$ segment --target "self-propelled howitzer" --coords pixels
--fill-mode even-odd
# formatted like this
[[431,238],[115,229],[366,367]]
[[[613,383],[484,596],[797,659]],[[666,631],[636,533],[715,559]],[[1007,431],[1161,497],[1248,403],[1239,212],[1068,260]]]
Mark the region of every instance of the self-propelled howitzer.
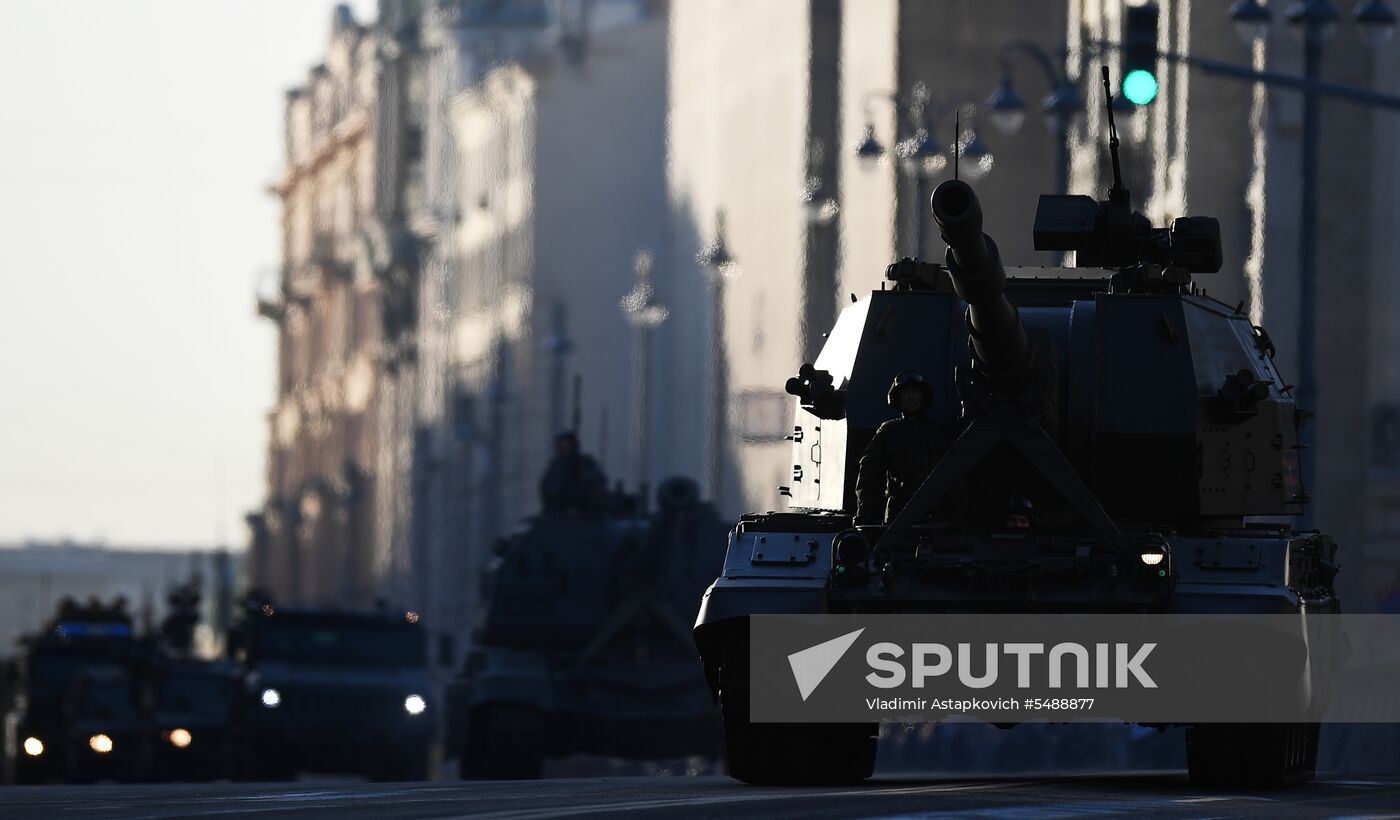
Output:
[[[731,533],[725,567],[702,601],[694,637],[724,712],[732,775],[747,782],[836,782],[863,779],[874,765],[872,725],[752,723],[748,710],[748,617],[756,614],[1054,612],[1157,613],[1325,613],[1337,611],[1335,545],[1325,534],[1296,531],[1286,522],[1307,500],[1298,478],[1298,427],[1304,417],[1273,363],[1274,345],[1241,309],[1208,298],[1191,278],[1220,268],[1219,227],[1209,218],[1180,219],[1171,229],[1155,229],[1129,208],[1127,192],[1117,181],[1103,203],[1086,197],[1042,196],[1035,225],[1038,250],[1073,250],[1095,267],[1004,268],[993,240],[983,233],[980,205],[970,186],[955,180],[940,184],[930,203],[950,252],[941,266],[904,259],[888,267],[886,286],[845,307],[817,360],[787,382],[795,400],[789,511],[744,515]],[[957,438],[899,514],[881,526],[855,526],[854,484],[862,454],[878,426],[895,415],[885,396],[893,378],[907,369],[922,373],[934,396],[925,416]],[[1281,783],[1310,777],[1316,760],[1317,724],[1188,727],[1190,773],[1198,782]],[[1300,681],[1279,681],[1304,693],[1304,714],[1320,715],[1327,689],[1316,666],[1303,665]],[[942,500],[957,488],[969,501],[951,515]]]

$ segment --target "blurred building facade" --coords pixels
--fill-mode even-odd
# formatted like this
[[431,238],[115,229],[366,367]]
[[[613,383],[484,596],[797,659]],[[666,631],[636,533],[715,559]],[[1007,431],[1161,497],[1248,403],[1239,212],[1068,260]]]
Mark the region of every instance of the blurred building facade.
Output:
[[421,127],[416,117],[421,88],[412,71],[416,56],[415,3],[385,1],[376,27],[361,25],[344,5],[334,11],[326,62],[312,69],[306,84],[288,92],[286,126],[287,169],[272,189],[283,202],[283,260],[277,290],[259,299],[259,311],[278,325],[278,402],[269,416],[268,498],[263,508],[250,516],[252,583],[283,600],[365,605],[383,593],[385,576],[409,571],[407,499],[397,492],[409,470],[405,438],[411,438],[411,392],[418,256],[417,240],[406,228],[406,215],[420,191]]
[[494,542],[539,509],[538,487],[558,432],[575,428],[585,451],[593,454],[610,478],[634,487],[638,475],[639,418],[636,333],[621,303],[635,287],[637,257],[656,259],[665,240],[664,150],[666,39],[665,5],[623,0],[546,8],[476,28],[474,49],[492,56],[478,61],[461,86],[443,100],[445,152],[456,158],[434,189],[457,210],[436,233],[433,258],[441,262],[424,282],[423,381],[419,411],[424,470],[418,486],[422,555],[436,563],[437,586],[424,606],[456,634],[466,635],[475,591]]
[[[705,373],[704,403],[668,407],[666,416],[676,427],[704,433],[677,445],[670,456],[704,468],[709,491],[727,512],[780,507],[783,488],[796,481],[788,441],[793,400],[783,392],[783,380],[818,354],[825,332],[849,297],[880,287],[886,266],[904,255],[941,261],[942,246],[928,211],[925,197],[954,171],[947,150],[957,139],[989,150],[961,165],[964,177],[975,178],[1008,264],[1044,264],[1050,257],[1031,248],[1035,194],[1056,189],[1055,138],[1036,121],[1014,134],[1001,134],[980,118],[980,102],[997,87],[1001,47],[1021,39],[1060,55],[1065,5],[1058,2],[1027,4],[1003,0],[926,3],[913,0],[788,0],[760,3],[711,0],[679,4],[672,12],[668,178],[672,203],[674,268],[667,298],[707,309],[676,317],[668,335],[671,379]],[[897,159],[898,146],[925,124],[944,153],[915,170]],[[860,161],[854,149],[869,129],[884,151],[878,160]],[[1023,89],[1035,89],[1047,83],[1034,64],[1017,66]],[[721,268],[704,263],[718,242],[729,261]]]
[[[666,439],[668,465],[679,471],[703,470],[705,491],[726,513],[749,507],[774,508],[779,505],[778,486],[790,484],[790,401],[781,384],[810,351],[834,315],[835,219],[809,221],[802,198],[810,177],[821,180],[816,196],[837,205],[836,70],[840,30],[840,2],[797,0],[757,3],[719,1],[678,4],[672,9],[667,174],[672,216],[671,276],[663,281],[662,299],[687,307],[664,332],[666,405],[658,410],[675,433]],[[692,381],[705,386],[697,403],[679,386]]]
[[581,384],[582,441],[617,479],[637,480],[637,380],[633,362],[636,334],[619,302],[635,289],[636,257],[660,258],[665,241],[664,148],[666,53],[666,4],[641,0],[551,3],[540,0],[381,0],[377,21],[362,25],[342,5],[334,14],[326,62],[287,96],[287,169],[273,189],[284,203],[284,259],[278,289],[259,300],[259,311],[277,324],[279,337],[278,401],[269,418],[268,500],[251,516],[250,582],[282,600],[359,607],[385,602],[415,608],[435,627],[464,638],[490,544],[538,508],[537,483],[550,454],[552,434],[573,425],[574,383]]
[[[793,482],[784,378],[817,354],[825,330],[851,295],[879,287],[885,266],[902,255],[942,256],[923,196],[952,173],[947,146],[976,138],[988,154],[965,157],[1007,264],[1050,264],[1031,244],[1036,194],[1058,188],[1101,195],[1109,181],[1097,65],[1120,60],[1093,42],[1119,39],[1123,0],[947,0],[689,0],[685,2],[382,0],[378,22],[366,26],[337,10],[326,60],[288,100],[288,170],[275,188],[286,206],[283,279],[260,309],[279,326],[279,403],[270,415],[269,498],[253,523],[252,580],[284,598],[363,605],[383,596],[412,606],[462,636],[491,543],[533,510],[552,434],[573,425],[574,377],[581,379],[580,437],[613,476],[631,484],[675,474],[698,476],[726,514],[781,506],[780,487]],[[1400,286],[1393,284],[1400,239],[1385,223],[1397,200],[1395,117],[1336,102],[1325,103],[1317,518],[1348,550],[1343,590],[1365,610],[1395,591],[1400,543]],[[1296,346],[1299,100],[1295,92],[1270,90],[1162,63],[1157,101],[1120,115],[1125,175],[1136,204],[1158,224],[1193,211],[1221,219],[1226,266],[1200,284],[1271,328],[1284,372],[1292,372]],[[1161,0],[1160,47],[1297,74],[1300,48],[1276,21],[1271,41],[1248,48],[1236,40],[1225,11],[1186,0]],[[1062,162],[1055,129],[1033,115],[1015,133],[998,132],[980,105],[1007,71],[1033,113],[1061,71],[1083,97]],[[1400,52],[1331,46],[1326,53],[1328,78],[1387,90]],[[924,120],[945,153],[917,185],[895,150]],[[880,162],[859,163],[853,149],[868,127],[885,150]],[[622,310],[622,298],[670,312],[652,328]],[[639,251],[651,288],[637,287]]]

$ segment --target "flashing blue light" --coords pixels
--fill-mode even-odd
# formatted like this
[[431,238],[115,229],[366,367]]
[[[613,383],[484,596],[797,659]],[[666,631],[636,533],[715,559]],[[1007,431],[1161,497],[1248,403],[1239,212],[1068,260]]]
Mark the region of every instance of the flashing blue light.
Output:
[[1137,69],[1127,74],[1122,83],[1122,92],[1124,97],[1131,102],[1139,106],[1149,104],[1156,98],[1159,89],[1157,79],[1151,72],[1141,69]]
[[131,637],[133,633],[131,626],[125,624],[115,623],[64,622],[57,625],[55,631],[58,636],[74,638],[81,637]]

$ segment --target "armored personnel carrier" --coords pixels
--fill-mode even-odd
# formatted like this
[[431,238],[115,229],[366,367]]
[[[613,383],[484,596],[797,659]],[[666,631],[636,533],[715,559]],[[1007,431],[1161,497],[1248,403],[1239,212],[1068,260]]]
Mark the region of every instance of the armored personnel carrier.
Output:
[[416,613],[280,607],[250,595],[242,625],[231,642],[243,695],[236,707],[239,731],[244,735],[242,776],[264,780],[292,779],[301,771],[357,773],[384,780],[425,780],[430,774],[430,750],[436,736],[436,709],[429,674],[426,632]]
[[498,546],[499,555],[486,578],[486,603],[462,674],[450,689],[450,753],[460,754],[463,778],[521,779],[538,777],[544,759],[578,753],[641,760],[720,754],[720,727],[694,653],[689,630],[693,604],[719,566],[726,528],[689,479],[671,478],[657,486],[657,511],[647,514],[635,498],[614,491],[601,505],[547,509]]
[[126,670],[138,668],[146,655],[146,648],[136,637],[131,616],[126,612],[124,600],[107,605],[94,601],[84,605],[66,598],[58,612],[39,633],[22,640],[16,666],[14,702],[4,718],[3,764],[0,768],[4,783],[36,783],[69,777],[64,740],[66,717],[71,711],[75,682],[87,670],[95,668]]
[[[752,783],[852,782],[868,777],[874,766],[878,727],[873,724],[781,724],[750,721],[748,618],[757,614],[1066,612],[1179,613],[1337,613],[1335,545],[1325,534],[1295,531],[1287,522],[1306,502],[1298,471],[1298,429],[1305,417],[1273,364],[1274,344],[1240,309],[1209,298],[1193,283],[1192,275],[1217,272],[1222,264],[1218,224],[1213,218],[1183,218],[1160,230],[1132,210],[1118,170],[1117,136],[1111,137],[1115,183],[1103,203],[1086,196],[1041,196],[1035,226],[1036,249],[1077,252],[1074,268],[1004,268],[972,187],[956,179],[940,183],[930,200],[948,251],[944,265],[901,260],[886,271],[889,286],[845,307],[818,358],[786,385],[796,397],[791,510],[744,515],[731,532],[723,572],[704,595],[693,635],[721,708],[731,776]],[[891,518],[868,525],[856,521],[858,466],[877,428],[892,417],[890,383],[907,370],[921,374],[931,400],[926,417],[948,431],[949,445]],[[1186,729],[1190,777],[1196,783],[1279,785],[1312,777],[1318,748],[1317,724],[1200,725]],[[1014,556],[997,536],[1008,526],[1019,528]]]

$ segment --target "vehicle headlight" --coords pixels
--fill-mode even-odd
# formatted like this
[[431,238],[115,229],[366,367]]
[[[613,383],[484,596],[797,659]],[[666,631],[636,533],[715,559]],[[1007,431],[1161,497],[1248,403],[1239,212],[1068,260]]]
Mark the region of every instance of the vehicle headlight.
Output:
[[406,712],[411,715],[418,715],[423,713],[426,709],[426,701],[422,696],[415,694],[408,696],[405,700],[403,705]]
[[23,741],[23,750],[28,756],[37,757],[43,754],[45,747],[42,741],[36,737],[30,736]]
[[267,708],[275,708],[279,706],[281,701],[280,692],[274,688],[265,688],[261,694],[261,702]]
[[192,742],[192,734],[187,730],[183,728],[177,728],[170,731],[167,736],[168,741],[175,747],[183,749],[189,747]]
[[113,740],[106,734],[100,733],[94,735],[89,738],[89,745],[92,750],[99,754],[105,754],[109,753],[113,750],[114,746]]

